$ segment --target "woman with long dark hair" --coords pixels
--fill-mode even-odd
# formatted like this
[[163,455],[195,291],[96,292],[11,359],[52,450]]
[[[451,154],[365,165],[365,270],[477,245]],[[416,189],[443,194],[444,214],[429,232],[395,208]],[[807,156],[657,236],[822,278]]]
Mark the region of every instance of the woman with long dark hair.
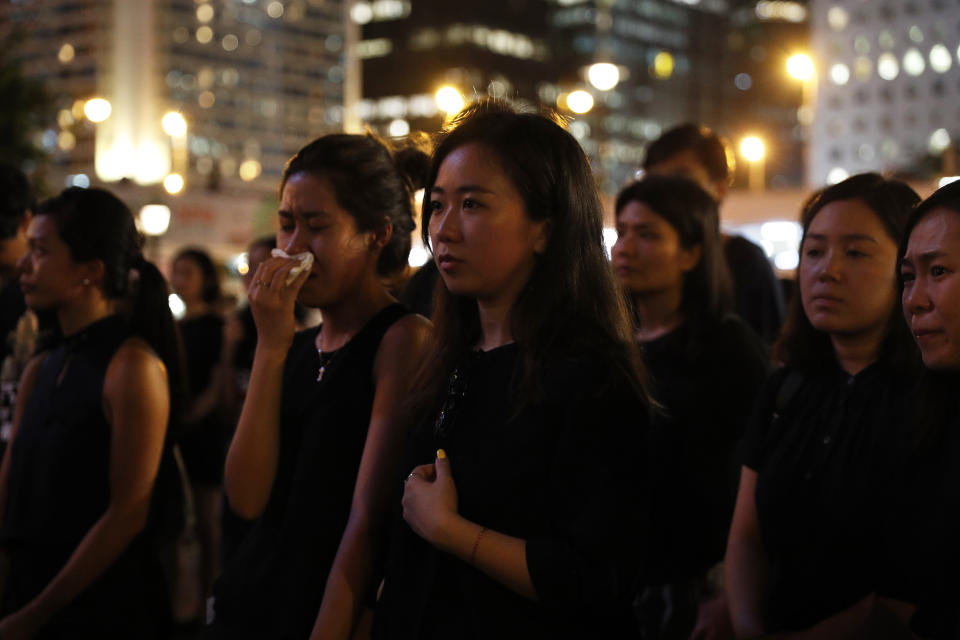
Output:
[[[376,590],[387,522],[407,426],[404,407],[407,385],[429,323],[400,306],[385,288],[384,279],[404,269],[411,244],[413,185],[398,168],[406,149],[394,154],[373,136],[339,134],[323,136],[304,147],[286,164],[280,186],[277,244],[289,257],[272,257],[259,265],[248,294],[258,333],[250,380],[239,421],[226,461],[225,484],[230,506],[242,519],[258,519],[224,570],[215,590],[214,619],[207,633],[214,638],[307,638],[311,633],[320,638],[349,638]],[[323,325],[295,333],[294,306],[296,302],[322,311]]]
[[684,178],[651,176],[625,187],[616,198],[616,229],[619,237],[611,252],[614,270],[633,308],[636,332],[650,376],[652,390],[662,409],[653,418],[650,433],[650,484],[653,515],[648,549],[650,560],[644,575],[639,611],[645,638],[689,638],[702,605],[704,625],[711,609],[723,614],[723,601],[712,604],[720,589],[708,573],[723,557],[736,494],[737,468],[734,450],[748,420],[757,393],[768,372],[767,356],[758,336],[730,311],[729,279],[723,255],[717,206],[713,198],[696,184]]
[[900,269],[903,311],[911,331],[916,338],[926,371],[919,382],[917,410],[913,414],[912,454],[905,485],[903,508],[896,519],[894,540],[900,575],[913,575],[914,592],[899,590],[889,592],[890,597],[917,604],[918,608],[911,620],[912,631],[921,637],[952,640],[960,636],[960,592],[956,578],[960,569],[960,554],[956,542],[960,535],[960,410],[957,391],[960,380],[960,181],[941,188],[919,205],[910,218],[901,251]]
[[795,297],[782,335],[774,349],[775,360],[783,364],[762,389],[745,443],[740,487],[726,555],[726,586],[734,628],[739,638],[778,632],[807,632],[810,637],[826,637],[824,627],[851,613],[847,623],[857,624],[858,605],[881,587],[886,566],[882,531],[896,490],[894,479],[903,461],[903,433],[908,422],[910,394],[902,392],[911,386],[917,367],[916,349],[897,308],[896,256],[910,210],[920,198],[907,185],[872,174],[860,174],[823,190],[802,212],[803,229]]
[[15,421],[16,431],[0,472],[0,545],[10,567],[3,580],[3,612],[0,635],[12,638],[146,638],[163,637],[169,607],[152,537],[151,499],[164,451],[172,403],[175,416],[179,370],[177,333],[166,300],[166,285],[159,273],[140,253],[142,242],[128,207],[104,190],[72,188],[40,204],[28,230],[29,250],[19,263],[21,288],[31,309],[55,313],[62,338],[55,347],[36,356],[25,373]]
[[419,375],[414,399],[420,420],[409,449],[402,518],[397,520],[381,599],[374,619],[374,638],[516,638],[631,637],[637,632],[630,606],[645,518],[645,431],[648,405],[642,371],[625,308],[605,258],[600,202],[586,157],[574,138],[554,121],[538,114],[518,114],[504,104],[494,101],[478,103],[459,115],[434,152],[423,209],[424,243],[430,245],[441,276],[433,318],[436,328],[430,355]]

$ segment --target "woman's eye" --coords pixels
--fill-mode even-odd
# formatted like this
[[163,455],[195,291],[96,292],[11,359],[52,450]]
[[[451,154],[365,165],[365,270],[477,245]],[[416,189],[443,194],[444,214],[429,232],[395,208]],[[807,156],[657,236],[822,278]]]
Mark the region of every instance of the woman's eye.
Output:
[[822,255],[822,250],[815,248],[809,248],[804,251],[804,255],[808,257],[818,257]]
[[865,256],[869,255],[861,251],[855,250],[848,250],[847,255],[848,253],[848,256],[857,258],[862,257],[867,257]]
[[436,212],[442,210],[442,202],[435,200],[431,200],[429,204],[429,210],[432,212]]
[[480,205],[477,201],[468,198],[463,201],[463,209],[471,209],[476,208]]
[[948,272],[945,267],[937,265],[931,267],[930,272],[932,276],[937,277],[944,275]]
[[901,279],[903,283],[907,283],[915,281],[915,274],[911,272],[901,272]]

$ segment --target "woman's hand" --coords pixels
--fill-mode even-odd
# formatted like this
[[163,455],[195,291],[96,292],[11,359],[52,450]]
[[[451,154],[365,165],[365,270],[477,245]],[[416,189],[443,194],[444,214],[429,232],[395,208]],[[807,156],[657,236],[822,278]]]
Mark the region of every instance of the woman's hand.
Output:
[[291,270],[301,263],[297,260],[278,258],[270,258],[259,265],[248,292],[248,298],[258,333],[257,348],[286,353],[292,343],[296,329],[294,313],[294,308],[299,291],[310,275],[308,269],[302,272],[287,286],[286,281]]
[[456,488],[454,484],[449,460],[442,449],[437,452],[436,464],[422,465],[414,468],[405,482],[404,493],[402,501],[404,519],[415,533],[442,550],[447,550],[447,537],[451,530],[451,526],[459,517],[457,510],[458,501]]

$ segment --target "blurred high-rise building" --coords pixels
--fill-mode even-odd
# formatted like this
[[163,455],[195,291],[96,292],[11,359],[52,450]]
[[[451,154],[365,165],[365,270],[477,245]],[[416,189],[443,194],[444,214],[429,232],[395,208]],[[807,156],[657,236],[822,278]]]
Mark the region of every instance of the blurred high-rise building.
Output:
[[[274,192],[284,162],[311,137],[343,128],[352,78],[348,70],[345,0],[14,0],[0,4],[0,37],[21,36],[15,52],[28,76],[42,81],[56,106],[46,130],[39,133],[37,142],[53,154],[49,169],[53,186],[62,179],[68,184],[132,182],[144,185],[160,184],[171,174],[179,175],[164,184],[175,192],[181,178],[188,190],[207,190],[255,195]],[[94,97],[107,102],[87,102]]]
[[957,172],[956,152],[960,129],[960,29],[956,1],[940,0],[865,1],[861,0],[814,0],[811,24],[814,54],[818,63],[817,104],[809,166],[814,183],[835,182],[850,174],[870,170],[890,171],[920,180]]
[[[785,82],[783,48],[806,47],[806,3],[733,0],[637,0],[629,3],[606,0],[514,0],[498,3],[476,0],[448,3],[437,0],[377,0],[354,3],[351,15],[363,27],[357,55],[362,59],[363,96],[357,116],[384,135],[403,135],[410,130],[435,131],[448,111],[456,111],[464,101],[488,95],[531,105],[546,105],[571,118],[570,129],[590,156],[604,192],[612,193],[637,173],[647,144],[670,126],[691,121],[703,123],[732,139],[759,126],[779,140],[774,146],[785,150],[771,175],[784,185],[799,183],[801,173],[800,132],[796,130],[800,88]],[[756,76],[755,87],[743,86],[746,73]]]

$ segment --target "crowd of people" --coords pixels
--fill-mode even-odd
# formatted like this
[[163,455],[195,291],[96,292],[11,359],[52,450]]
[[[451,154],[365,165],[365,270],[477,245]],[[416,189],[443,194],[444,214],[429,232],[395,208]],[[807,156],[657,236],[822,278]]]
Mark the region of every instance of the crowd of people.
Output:
[[[437,136],[431,148],[391,146],[372,135],[330,134],[308,143],[285,166],[279,188],[276,237],[256,239],[248,248],[247,307],[224,312],[217,263],[200,247],[183,248],[172,261],[169,282],[145,257],[130,209],[106,190],[74,188],[36,204],[26,178],[11,166],[0,170],[0,347],[4,452],[0,475],[0,638],[202,638],[207,639],[618,638],[647,640],[753,638],[960,638],[960,403],[960,182],[945,186],[923,201],[907,184],[875,174],[859,174],[811,195],[800,214],[803,231],[796,282],[789,305],[760,247],[720,231],[719,210],[731,179],[724,143],[704,126],[678,126],[649,147],[641,178],[623,187],[615,201],[616,245],[606,254],[601,201],[588,160],[561,120],[489,100],[470,105]],[[411,278],[406,263],[417,219],[434,259]],[[168,286],[184,300],[185,316],[175,322],[167,302]],[[302,309],[319,310],[322,323],[304,328]],[[184,561],[191,535],[198,560]],[[421,212],[413,207],[417,189],[425,190]]]

